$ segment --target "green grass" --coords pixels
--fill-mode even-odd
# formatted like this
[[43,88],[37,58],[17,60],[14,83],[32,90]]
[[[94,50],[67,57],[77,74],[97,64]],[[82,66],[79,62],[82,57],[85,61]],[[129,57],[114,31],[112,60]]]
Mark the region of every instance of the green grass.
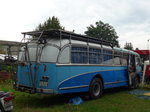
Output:
[[[84,102],[81,104],[77,106],[71,105],[72,104],[68,104],[69,99],[68,95],[57,95],[53,96],[51,95],[31,94],[15,91],[12,88],[12,83],[13,82],[9,81],[0,84],[0,90],[12,92],[14,92],[14,96],[13,103],[14,108],[13,112],[150,112],[150,100],[146,100],[140,99],[136,96],[128,93],[130,90],[126,88],[121,88],[106,90],[102,98],[95,100],[85,100],[84,98]],[[149,86],[144,86],[144,88],[149,89]]]

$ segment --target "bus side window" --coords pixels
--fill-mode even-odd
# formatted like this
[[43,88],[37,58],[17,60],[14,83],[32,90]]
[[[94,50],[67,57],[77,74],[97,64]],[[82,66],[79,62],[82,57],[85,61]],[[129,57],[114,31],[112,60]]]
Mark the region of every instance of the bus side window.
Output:
[[113,62],[113,55],[112,50],[103,49],[103,64],[107,64],[111,65]]
[[91,48],[89,48],[89,63],[92,64],[98,64],[102,63],[102,60],[101,49]]
[[127,64],[128,54],[127,53],[123,53],[122,60],[122,65],[127,66]]
[[59,56],[59,60],[58,61],[59,63],[64,64],[70,63],[70,47],[68,46],[65,48],[64,48]]
[[121,65],[121,55],[122,53],[118,51],[114,51],[114,65]]
[[87,51],[87,47],[80,47],[72,46],[71,51],[71,62],[74,63],[80,64],[84,64],[88,63],[88,58]]
[[135,56],[133,55],[129,55],[129,65],[135,66]]
[[141,64],[140,58],[138,57],[136,57],[136,66]]

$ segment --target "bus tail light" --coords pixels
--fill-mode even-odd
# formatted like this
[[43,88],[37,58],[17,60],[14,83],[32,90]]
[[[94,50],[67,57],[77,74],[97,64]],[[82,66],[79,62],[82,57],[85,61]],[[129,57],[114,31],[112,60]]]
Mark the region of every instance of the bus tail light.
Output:
[[47,76],[42,76],[42,79],[45,80],[49,80],[49,77]]

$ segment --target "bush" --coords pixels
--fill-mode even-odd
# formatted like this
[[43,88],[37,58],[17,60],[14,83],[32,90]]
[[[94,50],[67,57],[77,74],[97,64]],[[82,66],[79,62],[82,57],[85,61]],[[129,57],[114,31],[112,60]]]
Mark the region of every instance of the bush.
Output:
[[16,70],[16,67],[9,65],[0,65],[0,71],[7,72],[12,72]]

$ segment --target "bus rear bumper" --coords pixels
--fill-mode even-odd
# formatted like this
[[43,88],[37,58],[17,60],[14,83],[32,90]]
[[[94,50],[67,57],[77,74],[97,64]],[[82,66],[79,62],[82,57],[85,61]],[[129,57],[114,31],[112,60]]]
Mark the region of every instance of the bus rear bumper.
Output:
[[50,94],[54,94],[54,90],[53,89],[49,89],[37,88],[36,91],[38,93]]
[[48,94],[54,94],[54,90],[53,89],[49,89],[37,88],[33,88],[28,86],[20,85],[16,84],[18,85],[15,84],[13,87],[16,91],[20,91],[30,93],[35,93]]

